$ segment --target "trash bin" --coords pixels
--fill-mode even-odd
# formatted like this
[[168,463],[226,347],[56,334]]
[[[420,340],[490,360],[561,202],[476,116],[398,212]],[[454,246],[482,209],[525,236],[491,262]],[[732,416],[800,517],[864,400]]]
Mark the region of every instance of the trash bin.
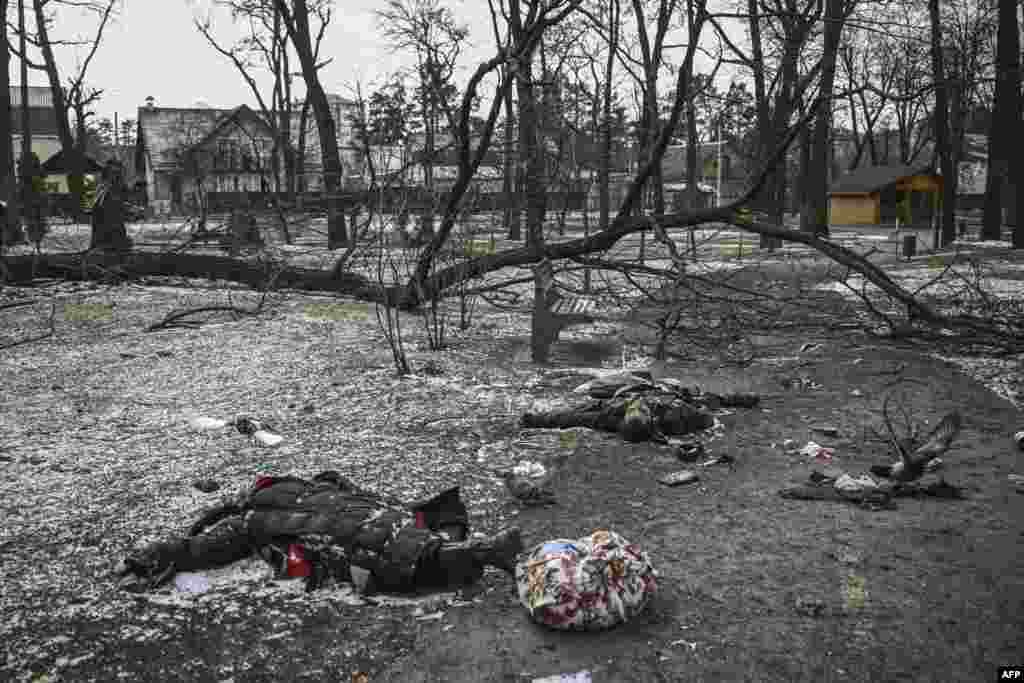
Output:
[[916,252],[916,244],[917,238],[916,234],[905,234],[903,237],[903,244],[902,251],[905,258],[909,259],[915,256]]

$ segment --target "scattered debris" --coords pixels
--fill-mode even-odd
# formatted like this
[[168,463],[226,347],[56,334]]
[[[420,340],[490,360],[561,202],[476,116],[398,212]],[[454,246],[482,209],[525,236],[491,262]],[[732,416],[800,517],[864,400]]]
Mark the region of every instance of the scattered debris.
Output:
[[720,464],[728,465],[731,467],[735,464],[735,459],[733,456],[726,454],[721,454],[698,465],[700,467],[708,467]]
[[425,362],[420,368],[420,373],[426,376],[440,376],[444,374],[444,369],[437,361],[430,359]]
[[220,484],[216,481],[212,479],[201,479],[193,483],[193,487],[204,493],[211,493],[220,489]]
[[216,430],[228,427],[233,427],[241,434],[252,437],[256,441],[264,446],[271,447],[277,446],[283,441],[283,437],[267,422],[248,417],[239,417],[233,420],[228,420],[198,416],[188,418],[188,424],[194,429],[202,431]]
[[354,587],[357,593],[364,594],[372,592],[371,572],[367,569],[352,565],[349,569],[350,576]]
[[814,390],[823,388],[824,386],[807,376],[802,376],[794,378],[785,378],[781,380],[782,387],[800,390]]
[[512,472],[518,476],[532,478],[544,477],[548,470],[541,464],[536,462],[523,461],[512,468]]
[[625,390],[636,389],[654,389],[655,387],[649,376],[645,377],[632,373],[626,372],[595,378],[573,389],[573,393],[586,395],[596,399],[607,399],[621,393]]
[[556,500],[553,491],[550,487],[550,477],[543,476],[539,478],[521,475],[513,471],[505,471],[498,474],[504,481],[507,490],[512,497],[528,506],[541,506],[555,504]]
[[559,674],[532,679],[532,683],[592,683],[592,677],[589,671],[584,670],[575,673],[567,674]]
[[858,389],[853,389],[850,393],[851,396],[855,397],[859,397],[863,396],[863,392],[862,392]]
[[684,462],[694,462],[705,454],[705,449],[703,444],[699,442],[691,442],[676,445],[675,450],[675,456],[680,460]]
[[909,498],[923,497],[953,499],[964,499],[966,496],[963,488],[940,481],[925,485],[913,483],[899,483],[884,485],[865,475],[855,477],[844,472],[835,477],[814,470],[805,483],[788,487],[780,490],[779,495],[784,498],[798,500],[850,502],[876,510],[887,509],[894,509],[893,499],[898,497]]
[[811,431],[821,433],[829,437],[837,437],[839,433],[838,428],[832,425],[822,424],[810,426]]
[[1024,451],[1024,430],[1016,432],[1014,436],[1014,440],[1019,450]]
[[826,607],[825,603],[819,599],[800,596],[796,600],[795,606],[798,613],[802,615],[817,618],[824,614]]
[[424,615],[421,608],[417,608],[417,610],[414,614],[417,621],[434,621],[444,619],[445,611],[438,611]]
[[696,651],[698,643],[695,641],[688,641],[684,639],[679,639],[669,643],[672,647],[684,645],[688,647],[692,651]]
[[862,494],[879,488],[879,483],[871,477],[866,475],[862,475],[855,477],[844,473],[833,484],[834,488],[841,493],[852,494]]
[[830,462],[833,458],[834,454],[834,450],[820,445],[813,441],[808,441],[805,445],[799,452],[800,454],[821,462]]
[[698,482],[700,478],[698,474],[690,470],[680,470],[663,476],[658,481],[663,484],[669,486],[676,486]]
[[181,593],[201,594],[210,590],[211,584],[208,577],[200,573],[183,572],[177,574],[174,580],[175,588]]
[[816,350],[821,347],[821,343],[810,343],[810,342],[802,345],[800,349],[800,353],[804,353]]
[[1016,474],[1009,474],[1008,478],[1010,482],[1015,488],[1018,493],[1024,493],[1024,476]]

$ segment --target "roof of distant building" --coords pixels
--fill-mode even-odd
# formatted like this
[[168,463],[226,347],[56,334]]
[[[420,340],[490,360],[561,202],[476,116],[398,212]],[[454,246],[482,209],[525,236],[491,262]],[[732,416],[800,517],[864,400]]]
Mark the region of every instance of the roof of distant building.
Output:
[[67,173],[72,169],[72,161],[77,161],[79,168],[87,173],[98,173],[104,168],[98,161],[87,155],[82,154],[77,151],[73,151],[69,154],[65,154],[65,150],[61,150],[42,163],[42,169],[47,175]]
[[871,194],[891,185],[904,178],[920,175],[934,175],[930,166],[923,166],[898,165],[894,166],[872,166],[860,168],[848,173],[833,183],[829,191],[830,194]]
[[216,125],[221,118],[233,110],[201,108],[140,107],[138,111],[138,145],[147,152],[155,165],[168,164],[176,164],[178,153],[202,140]]

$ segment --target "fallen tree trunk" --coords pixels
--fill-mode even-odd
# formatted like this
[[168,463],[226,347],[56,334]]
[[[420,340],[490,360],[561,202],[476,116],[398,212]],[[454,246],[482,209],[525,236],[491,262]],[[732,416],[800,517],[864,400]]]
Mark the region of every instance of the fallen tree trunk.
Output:
[[131,252],[93,251],[81,253],[22,255],[9,255],[5,257],[9,281],[24,282],[40,277],[53,277],[74,280],[132,279],[144,276],[157,276],[220,279],[241,283],[260,290],[272,285],[277,288],[289,288],[308,291],[327,291],[343,293],[369,301],[385,301],[387,293],[381,286],[358,274],[343,272],[336,274],[329,270],[295,267],[213,254],[201,254],[135,251]]

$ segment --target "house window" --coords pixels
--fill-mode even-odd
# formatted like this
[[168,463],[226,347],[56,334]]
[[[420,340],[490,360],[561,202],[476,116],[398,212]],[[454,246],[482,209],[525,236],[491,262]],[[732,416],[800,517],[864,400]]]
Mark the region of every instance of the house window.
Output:
[[240,188],[240,180],[239,176],[234,176],[234,190],[235,192],[239,192]]
[[729,179],[731,172],[731,157],[727,155],[723,155],[722,160],[722,168],[721,172],[722,180],[725,181]]
[[214,166],[219,170],[227,170],[231,168],[232,162],[232,143],[226,139],[218,142]]

